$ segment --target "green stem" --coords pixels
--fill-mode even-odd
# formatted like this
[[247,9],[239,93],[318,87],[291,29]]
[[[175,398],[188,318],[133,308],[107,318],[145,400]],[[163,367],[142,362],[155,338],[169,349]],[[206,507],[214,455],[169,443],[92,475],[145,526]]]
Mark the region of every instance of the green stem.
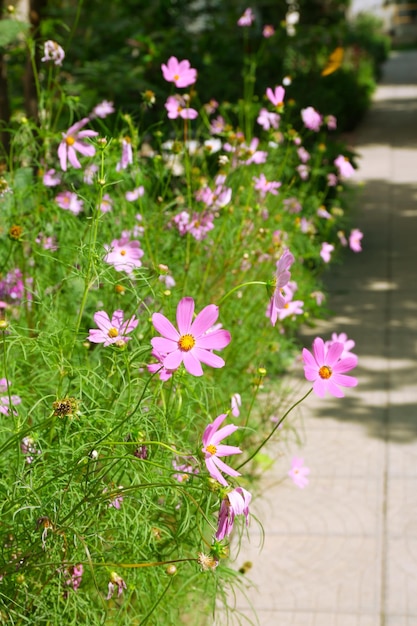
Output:
[[236,291],[242,288],[243,287],[251,285],[262,285],[267,286],[267,283],[264,281],[248,281],[250,282],[243,283],[238,285],[233,288],[222,297],[218,303],[219,306],[223,301],[224,301],[231,295]]
[[256,449],[247,459],[236,468],[238,470],[241,468],[254,458],[270,439],[292,410],[296,407],[308,397],[314,389],[311,388],[303,397],[296,402],[288,409],[275,426],[271,432]]

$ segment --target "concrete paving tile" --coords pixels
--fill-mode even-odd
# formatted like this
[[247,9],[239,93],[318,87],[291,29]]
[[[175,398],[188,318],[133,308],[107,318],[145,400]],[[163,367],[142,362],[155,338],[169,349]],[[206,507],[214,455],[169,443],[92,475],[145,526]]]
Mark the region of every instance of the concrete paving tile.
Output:
[[[314,536],[308,535],[290,536],[270,535],[266,534],[262,553],[259,554],[259,538],[255,538],[256,544],[245,545],[244,555],[239,555],[237,561],[238,568],[244,560],[254,563],[250,573],[250,578],[260,592],[250,591],[250,601],[256,610],[271,610],[305,612],[365,613],[372,614],[378,612],[380,599],[380,579],[379,544],[377,539],[372,537],[354,537]],[[238,595],[238,608],[246,608],[250,605],[245,598]]]
[[389,615],[408,616],[413,616],[417,623],[417,538],[405,536],[392,539],[388,537],[387,544],[387,572],[385,596],[385,613]]
[[[393,478],[390,471],[387,487],[387,532],[390,539],[399,538],[417,540],[417,505],[416,472],[414,476]],[[415,574],[417,584],[417,570]],[[414,468],[415,473],[417,468]]]
[[389,475],[392,479],[399,478],[417,478],[417,440],[416,439],[403,443],[395,443],[390,441],[388,445],[388,459]]
[[[292,612],[280,611],[273,611],[261,610],[254,613],[248,610],[243,610],[239,613],[232,616],[229,622],[226,621],[226,616],[218,617],[213,626],[248,626],[251,624],[262,626],[381,626],[380,615],[366,615],[316,612],[304,612],[299,611],[296,615]],[[403,622],[399,622],[398,626],[403,626]]]
[[398,616],[386,615],[384,623],[385,626],[417,626],[417,616],[406,616],[408,615]]

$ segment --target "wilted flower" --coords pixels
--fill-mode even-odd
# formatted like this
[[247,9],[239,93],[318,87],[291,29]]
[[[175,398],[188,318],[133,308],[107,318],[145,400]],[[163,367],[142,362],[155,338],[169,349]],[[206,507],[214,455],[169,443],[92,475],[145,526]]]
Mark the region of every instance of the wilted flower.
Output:
[[75,565],[71,567],[65,572],[67,577],[66,581],[66,585],[71,586],[76,592],[81,584],[83,573],[83,564],[78,564],[80,565]]
[[221,503],[218,521],[218,528],[215,537],[219,542],[230,535],[233,529],[234,521],[236,515],[245,515],[247,526],[249,522],[249,506],[252,496],[248,491],[240,487],[238,487],[226,493],[226,494]]
[[240,415],[241,397],[239,393],[236,393],[232,395],[231,402],[231,410],[232,414],[234,417],[238,417]]
[[110,575],[110,580],[108,584],[108,594],[106,598],[107,600],[111,599],[117,587],[117,593],[118,597],[124,592],[122,591],[128,588],[125,582],[122,577],[113,571]]
[[42,62],[52,61],[56,66],[61,65],[63,60],[65,56],[65,53],[62,47],[56,42],[52,40],[47,40],[44,44],[44,55],[41,59]]

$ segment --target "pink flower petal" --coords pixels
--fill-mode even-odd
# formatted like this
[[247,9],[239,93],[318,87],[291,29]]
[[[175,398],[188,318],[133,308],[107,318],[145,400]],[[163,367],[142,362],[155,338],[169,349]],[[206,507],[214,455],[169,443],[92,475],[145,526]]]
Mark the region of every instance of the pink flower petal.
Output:
[[212,458],[216,466],[223,472],[231,476],[232,476],[236,477],[242,475],[236,470],[235,470],[226,464],[218,458],[214,456]]
[[108,332],[112,326],[112,324],[107,313],[104,311],[99,311],[95,313],[93,317],[94,321],[99,328],[103,331],[104,331]]
[[[166,356],[163,360],[163,364],[166,369],[173,370],[177,369],[183,361],[183,355],[186,353],[182,353],[178,348]],[[156,347],[153,343],[153,347],[157,348]]]
[[327,388],[329,379],[325,381],[319,377],[317,377],[313,385],[313,390],[316,395],[322,398],[326,395]]
[[326,365],[332,366],[337,363],[344,349],[344,347],[342,343],[338,342],[335,342],[330,345],[326,357]]
[[158,353],[162,355],[166,355],[178,350],[178,345],[177,341],[175,341],[161,337],[155,337],[151,339],[151,344]]
[[353,387],[357,386],[358,382],[358,380],[354,377],[335,373],[337,374],[333,374],[332,379],[333,380],[335,384],[340,385],[347,387]]
[[336,397],[340,398],[344,397],[344,393],[342,389],[338,386],[334,380],[333,376],[325,382],[327,382],[327,391],[332,395]]
[[220,457],[233,455],[242,453],[242,451],[239,447],[228,445],[221,444],[217,446],[216,457]]
[[176,313],[178,327],[180,335],[193,334],[191,330],[192,320],[194,312],[194,302],[193,298],[185,297],[179,303],[177,307],[177,315]]
[[194,337],[199,337],[212,327],[217,320],[219,314],[219,310],[217,306],[212,303],[204,308],[200,312],[192,324],[191,328],[191,332]]
[[325,348],[323,340],[319,337],[316,337],[313,342],[313,351],[315,359],[318,365],[321,366],[324,364],[325,358],[324,359],[325,352]]
[[333,365],[332,369],[334,373],[341,373],[346,372],[352,369],[357,366],[358,359],[355,355],[351,355],[344,358],[338,362]]
[[194,354],[194,349],[189,352],[183,352],[183,362],[186,369],[189,373],[195,376],[203,376],[203,371],[200,362]]
[[229,424],[218,430],[213,432],[209,443],[214,445],[217,447],[220,441],[221,441],[228,436],[235,432],[239,427],[233,424]]
[[[197,345],[198,348],[219,350],[224,348],[230,343],[231,339],[231,334],[227,330],[219,329],[202,336],[198,336]],[[194,331],[194,324],[193,329]]]
[[156,330],[162,335],[168,339],[177,342],[180,336],[178,332],[171,322],[161,313],[154,313],[152,316],[152,322]]
[[207,350],[205,350],[196,347],[192,350],[192,354],[201,362],[205,364],[215,368],[219,368],[224,367],[225,361],[219,356]]
[[222,475],[216,466],[212,457],[205,459],[206,466],[211,476],[221,484],[225,486],[229,486],[226,480]]

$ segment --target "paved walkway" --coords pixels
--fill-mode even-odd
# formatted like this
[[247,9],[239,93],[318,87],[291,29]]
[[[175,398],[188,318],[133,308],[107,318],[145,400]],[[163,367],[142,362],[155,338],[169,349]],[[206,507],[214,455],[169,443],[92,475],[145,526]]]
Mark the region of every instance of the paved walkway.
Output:
[[[244,616],[256,622],[250,603],[256,610],[260,626],[417,626],[417,51],[394,53],[385,66],[384,77],[375,95],[373,107],[353,138],[353,146],[361,156],[357,182],[364,182],[357,192],[354,224],[364,231],[362,254],[346,253],[345,263],[329,272],[330,307],[335,314],[306,335],[306,347],[316,334],[329,339],[331,332],[345,332],[356,341],[358,388],[347,391],[345,399],[308,399],[293,420],[302,440],[301,446],[291,445],[289,450],[277,439],[273,450],[279,459],[263,480],[263,494],[253,508],[265,528],[264,546],[260,552],[261,531],[253,519],[250,528],[250,542],[244,539],[237,566],[248,560],[254,564],[247,576],[255,585],[236,601],[243,615],[232,618],[230,624],[249,623]],[[293,454],[303,457],[311,470],[310,485],[302,491],[285,478]]]

